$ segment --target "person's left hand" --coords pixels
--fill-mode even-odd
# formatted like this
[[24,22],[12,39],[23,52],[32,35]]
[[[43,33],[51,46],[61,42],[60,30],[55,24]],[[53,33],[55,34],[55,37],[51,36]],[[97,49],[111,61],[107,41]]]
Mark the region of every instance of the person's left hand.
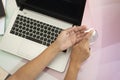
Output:
[[71,58],[72,61],[79,65],[87,59],[88,59],[88,58],[90,55],[90,51],[89,47],[90,49],[89,40],[90,39],[93,32],[93,30],[89,31],[91,32],[87,32],[87,33],[81,41],[72,47]]
[[58,44],[61,51],[65,50],[70,47],[71,47],[75,44],[81,40],[82,40],[82,39],[85,34],[84,32],[87,28],[84,26],[80,26],[76,27],[72,27],[61,32],[58,36],[58,37],[55,42],[57,43],[57,46]]

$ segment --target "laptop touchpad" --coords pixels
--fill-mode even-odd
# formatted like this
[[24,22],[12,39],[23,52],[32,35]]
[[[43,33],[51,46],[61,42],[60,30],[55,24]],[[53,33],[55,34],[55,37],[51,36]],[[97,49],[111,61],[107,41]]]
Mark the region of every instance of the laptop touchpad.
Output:
[[19,48],[18,49],[18,54],[23,57],[28,59],[29,60],[33,59],[34,58],[40,54],[43,50],[47,48],[47,47],[32,41],[28,40],[26,40],[24,39],[21,44]]

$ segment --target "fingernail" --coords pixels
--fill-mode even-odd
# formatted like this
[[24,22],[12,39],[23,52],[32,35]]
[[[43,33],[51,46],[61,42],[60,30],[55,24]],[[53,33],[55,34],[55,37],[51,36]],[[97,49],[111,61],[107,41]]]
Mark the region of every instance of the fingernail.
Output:
[[75,24],[73,27],[77,27]]

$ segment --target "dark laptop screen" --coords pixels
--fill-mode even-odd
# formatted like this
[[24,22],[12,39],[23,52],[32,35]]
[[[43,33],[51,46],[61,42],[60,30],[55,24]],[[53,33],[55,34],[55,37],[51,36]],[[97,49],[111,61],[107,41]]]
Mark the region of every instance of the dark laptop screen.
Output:
[[35,10],[51,16],[64,20],[68,22],[70,22],[74,24],[81,24],[81,22],[84,10],[86,0],[26,0],[25,4],[28,6],[25,8],[30,8],[35,9]]
[[0,18],[6,15],[5,14],[4,8],[2,2],[2,0],[0,0]]

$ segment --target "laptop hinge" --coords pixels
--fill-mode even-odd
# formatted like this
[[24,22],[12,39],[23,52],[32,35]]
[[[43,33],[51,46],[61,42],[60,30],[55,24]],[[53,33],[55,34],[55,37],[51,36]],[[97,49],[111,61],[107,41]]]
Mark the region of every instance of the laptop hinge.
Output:
[[19,10],[23,11],[24,7],[25,6],[21,6]]

